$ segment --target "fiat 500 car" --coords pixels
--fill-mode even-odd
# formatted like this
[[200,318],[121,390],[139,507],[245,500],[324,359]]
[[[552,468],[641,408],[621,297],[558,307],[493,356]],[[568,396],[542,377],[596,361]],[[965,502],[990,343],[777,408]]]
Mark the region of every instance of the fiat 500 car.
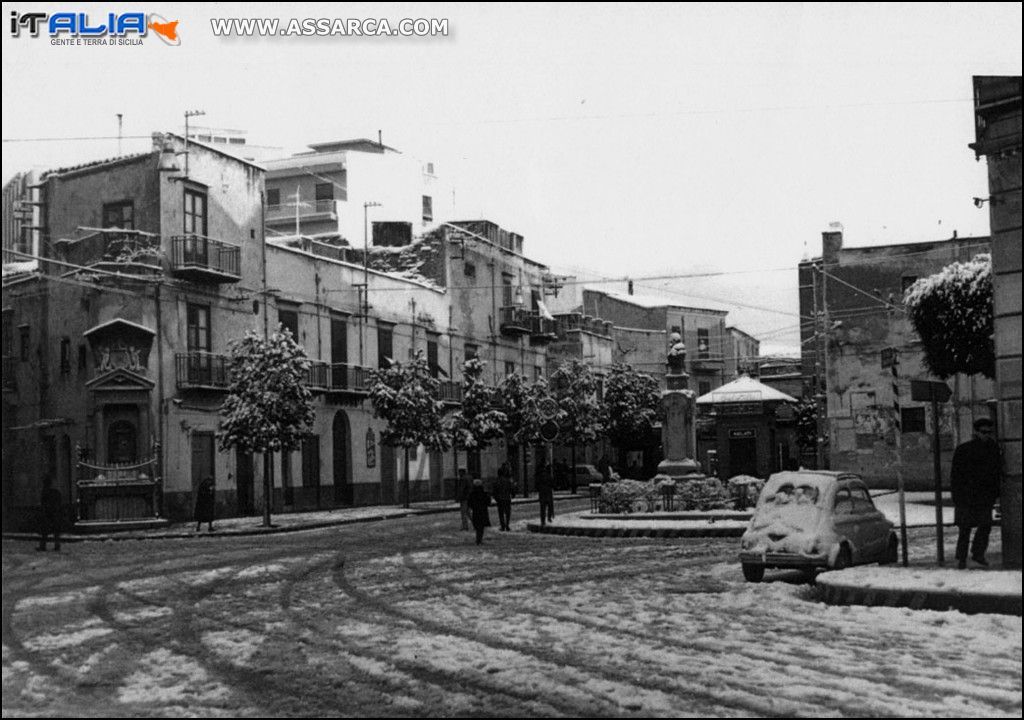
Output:
[[748,527],[741,539],[740,561],[745,579],[751,582],[761,582],[766,568],[795,568],[810,573],[825,569],[840,569],[859,564],[896,562],[898,554],[898,541],[891,522],[876,508],[864,483],[858,476],[846,473],[817,471],[779,472],[769,478],[760,494]]

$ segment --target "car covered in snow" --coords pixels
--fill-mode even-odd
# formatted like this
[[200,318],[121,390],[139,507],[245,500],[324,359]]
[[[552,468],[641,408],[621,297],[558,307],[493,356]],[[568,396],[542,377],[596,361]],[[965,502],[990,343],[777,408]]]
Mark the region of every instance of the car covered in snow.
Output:
[[812,573],[821,569],[840,569],[858,564],[896,562],[898,553],[898,541],[891,522],[876,508],[865,484],[858,476],[849,473],[821,471],[789,471],[772,475],[763,488],[748,526],[741,539],[740,561],[745,579],[751,582],[761,582],[766,568],[796,568]]

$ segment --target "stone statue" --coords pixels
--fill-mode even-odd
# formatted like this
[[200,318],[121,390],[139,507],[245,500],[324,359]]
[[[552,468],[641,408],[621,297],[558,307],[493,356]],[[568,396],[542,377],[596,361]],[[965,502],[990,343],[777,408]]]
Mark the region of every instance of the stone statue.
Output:
[[670,347],[667,354],[667,361],[669,368],[670,374],[683,374],[685,371],[686,347],[679,333],[674,332],[669,335],[669,341]]

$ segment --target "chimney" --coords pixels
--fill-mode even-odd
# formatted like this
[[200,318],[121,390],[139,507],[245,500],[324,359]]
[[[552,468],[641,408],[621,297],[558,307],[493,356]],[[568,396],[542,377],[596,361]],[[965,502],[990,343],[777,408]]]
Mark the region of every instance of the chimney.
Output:
[[166,136],[162,133],[154,132],[152,136],[153,150],[159,152],[158,167],[158,171],[172,171],[176,172],[180,170],[177,161],[177,156],[173,142],[170,137]]
[[831,229],[822,233],[822,257],[824,262],[829,264],[837,262],[839,253],[842,249],[843,245],[843,234],[841,226],[839,229]]
[[628,284],[627,289],[628,295],[633,295],[634,293],[634,284],[632,279],[628,280]]
[[383,147],[382,136],[382,132],[379,128],[378,133],[378,144],[382,149]]

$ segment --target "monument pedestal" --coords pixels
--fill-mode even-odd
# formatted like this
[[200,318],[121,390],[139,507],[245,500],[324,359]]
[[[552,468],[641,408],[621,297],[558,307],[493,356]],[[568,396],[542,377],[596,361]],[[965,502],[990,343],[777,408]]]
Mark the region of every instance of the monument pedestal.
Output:
[[661,401],[665,416],[662,432],[662,440],[664,459],[657,467],[658,474],[667,476],[677,481],[698,480],[704,479],[699,462],[693,459],[695,444],[694,413],[694,393],[688,389],[688,374],[670,365],[666,377],[667,389],[662,395]]

